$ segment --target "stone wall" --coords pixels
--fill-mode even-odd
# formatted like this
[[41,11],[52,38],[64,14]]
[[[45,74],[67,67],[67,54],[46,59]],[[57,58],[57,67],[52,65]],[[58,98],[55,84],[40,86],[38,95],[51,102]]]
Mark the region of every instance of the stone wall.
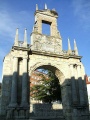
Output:
[[46,103],[47,104],[42,103],[44,104],[33,104],[33,115],[30,116],[32,117],[41,118],[45,119],[46,118],[50,119],[48,118],[55,118],[56,119],[61,117],[64,118],[63,113],[63,109],[54,109],[52,108],[52,104]]
[[12,56],[11,57],[10,53],[4,58],[3,69],[3,74],[2,87],[1,100],[1,114],[4,115],[6,114],[6,110],[7,106],[8,105],[10,101],[11,91],[12,75],[12,63],[13,65]]
[[34,50],[41,51],[50,52],[56,54],[62,54],[62,42],[61,38],[57,37],[56,39],[56,37],[48,36],[42,34],[38,34],[34,32],[31,34],[31,40],[32,44],[31,42],[32,46],[31,49]]
[[[63,107],[62,104],[58,103],[52,103],[52,107],[50,107],[54,110],[61,110],[62,109],[63,111]],[[35,103],[31,103],[30,106],[30,113],[32,113],[33,112],[35,108],[34,109],[35,105],[36,104],[43,106],[43,105],[40,105],[44,103],[40,102],[42,103],[38,102],[40,103],[36,103],[36,100]],[[46,108],[47,106],[44,105]]]

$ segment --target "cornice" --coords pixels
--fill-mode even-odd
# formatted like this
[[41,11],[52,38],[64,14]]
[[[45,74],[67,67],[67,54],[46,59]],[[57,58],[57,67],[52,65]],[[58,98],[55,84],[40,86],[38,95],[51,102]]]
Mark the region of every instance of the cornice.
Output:
[[82,58],[82,56],[70,55],[57,54],[51,53],[52,52],[39,51],[31,50],[32,54],[42,55],[47,56],[54,57],[67,59],[71,58],[80,59]]

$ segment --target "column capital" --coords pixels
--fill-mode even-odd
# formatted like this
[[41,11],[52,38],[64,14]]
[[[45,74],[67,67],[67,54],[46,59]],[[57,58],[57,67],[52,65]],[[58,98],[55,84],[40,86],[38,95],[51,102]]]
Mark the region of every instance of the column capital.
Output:
[[73,66],[78,64],[75,63],[71,63],[73,64],[69,64],[69,66]]
[[17,58],[18,60],[18,57],[17,56],[13,56],[13,58]]
[[81,68],[81,65],[79,64],[76,66]]
[[25,56],[21,59],[28,59],[28,56]]
[[69,66],[70,66],[74,64],[69,64]]
[[78,68],[80,67],[81,69],[81,65],[76,63],[72,64],[69,64],[69,67],[75,67],[73,68],[77,67],[75,68],[79,67]]

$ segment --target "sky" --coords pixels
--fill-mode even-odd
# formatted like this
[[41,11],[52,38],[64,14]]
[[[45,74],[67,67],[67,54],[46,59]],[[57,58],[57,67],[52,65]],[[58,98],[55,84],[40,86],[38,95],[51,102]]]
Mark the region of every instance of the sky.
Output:
[[63,44],[63,50],[67,50],[68,48],[68,38],[70,39],[72,51],[74,48],[74,39],[75,39],[77,44],[78,50],[80,56],[83,56],[81,60],[85,68],[85,72],[89,77],[90,75],[90,53],[89,55],[90,49],[90,0],[0,0],[0,81],[2,81],[2,76],[3,60],[5,56],[9,53],[14,43],[15,34],[16,32],[16,28],[19,28],[19,40],[22,41],[23,41],[24,37],[24,29],[27,28],[27,32],[28,44],[30,44],[30,34],[31,34],[34,23],[34,13],[36,8],[36,4],[38,4],[39,11],[40,10],[44,9],[44,7],[46,2],[48,9],[52,9],[55,8],[55,9],[58,13],[59,16],[57,21],[58,25],[58,29],[60,32],[62,38]]

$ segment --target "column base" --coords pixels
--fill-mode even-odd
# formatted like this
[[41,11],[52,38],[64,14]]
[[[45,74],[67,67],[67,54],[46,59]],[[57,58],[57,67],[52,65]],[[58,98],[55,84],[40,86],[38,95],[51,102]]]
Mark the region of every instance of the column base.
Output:
[[29,117],[29,110],[25,109],[23,109],[19,111],[19,118],[25,119],[23,118],[28,119]]
[[6,119],[8,120],[13,119],[11,120],[16,119],[18,119],[16,120],[21,119],[28,119],[29,117],[29,108],[21,107],[17,106],[19,107],[14,108],[16,107],[8,107],[7,112]]
[[20,107],[25,108],[29,108],[30,107],[29,104],[24,102],[25,103],[21,103]]

